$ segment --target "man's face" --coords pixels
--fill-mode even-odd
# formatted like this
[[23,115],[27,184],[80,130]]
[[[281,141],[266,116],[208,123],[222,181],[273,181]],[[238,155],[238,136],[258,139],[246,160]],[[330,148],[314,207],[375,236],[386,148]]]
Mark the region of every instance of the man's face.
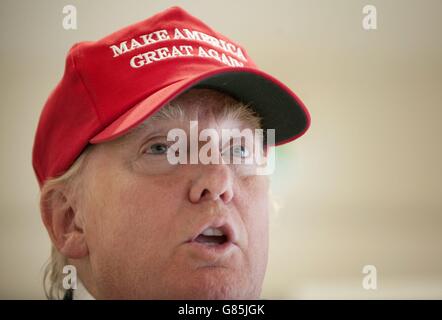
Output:
[[[219,117],[216,111],[228,98],[223,94],[210,90],[194,89],[176,99],[175,103],[180,105],[187,115],[184,119],[157,120],[125,137],[95,146],[88,159],[83,176],[83,195],[79,209],[83,222],[89,254],[86,262],[74,261],[79,267],[80,276],[95,298],[159,299],[163,298],[180,299],[248,299],[259,298],[267,262],[268,240],[268,177],[251,174],[240,165],[228,164],[188,164],[172,165],[168,161],[163,147],[174,143],[166,141],[168,131],[177,127],[189,132],[189,119],[198,120],[198,131],[211,127],[221,134],[222,129],[251,127],[247,122]],[[208,227],[218,228],[225,236],[212,237],[200,235]]]

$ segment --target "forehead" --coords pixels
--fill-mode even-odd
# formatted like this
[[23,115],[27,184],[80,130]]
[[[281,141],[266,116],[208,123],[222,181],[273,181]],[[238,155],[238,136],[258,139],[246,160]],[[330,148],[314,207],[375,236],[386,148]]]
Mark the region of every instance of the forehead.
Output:
[[228,109],[234,109],[239,102],[227,94],[211,89],[198,89],[194,88],[182,94],[173,100],[159,111],[152,119],[159,118],[164,114],[164,111],[171,111],[173,114],[173,109],[179,109],[183,112],[182,116],[187,119],[192,118],[204,119],[212,115],[218,118],[224,115]]
[[220,127],[227,126],[232,128],[236,127],[239,129],[247,127],[253,129],[260,128],[260,118],[247,106],[239,102],[230,96],[221,92],[209,89],[192,89],[177,97],[138,126],[127,133],[123,138],[130,138],[151,131],[158,129],[164,129],[177,126],[184,125],[190,121],[199,120],[204,128],[205,123],[215,124]]

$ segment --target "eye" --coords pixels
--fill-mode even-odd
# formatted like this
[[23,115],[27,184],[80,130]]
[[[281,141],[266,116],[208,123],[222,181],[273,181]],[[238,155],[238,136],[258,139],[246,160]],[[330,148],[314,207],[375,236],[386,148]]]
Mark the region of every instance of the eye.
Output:
[[151,145],[150,145],[147,150],[147,153],[151,154],[158,155],[166,154],[168,150],[168,145],[163,143],[155,143]]
[[248,149],[244,146],[240,145],[235,145],[237,146],[232,146],[231,151],[232,149],[232,155],[235,157],[247,158],[249,155],[250,154]]

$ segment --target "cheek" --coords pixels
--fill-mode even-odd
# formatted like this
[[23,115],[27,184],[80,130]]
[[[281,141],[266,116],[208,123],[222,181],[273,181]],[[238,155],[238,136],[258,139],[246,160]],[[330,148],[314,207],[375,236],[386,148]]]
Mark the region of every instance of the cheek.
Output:
[[166,247],[168,241],[164,241],[180,205],[179,196],[181,188],[178,184],[163,178],[147,177],[131,177],[130,178],[118,177],[107,182],[103,181],[100,185],[96,187],[90,208],[91,212],[91,245],[96,248],[95,252],[100,252],[127,259],[129,256],[136,255],[136,259],[141,259],[148,256],[150,252],[159,252],[158,248]]
[[239,200],[241,203],[239,212],[242,212],[242,217],[244,225],[247,231],[248,245],[249,254],[258,259],[266,259],[268,246],[269,203],[268,192],[269,185],[266,177],[259,176],[257,177],[251,177],[244,181],[242,188],[242,195]]

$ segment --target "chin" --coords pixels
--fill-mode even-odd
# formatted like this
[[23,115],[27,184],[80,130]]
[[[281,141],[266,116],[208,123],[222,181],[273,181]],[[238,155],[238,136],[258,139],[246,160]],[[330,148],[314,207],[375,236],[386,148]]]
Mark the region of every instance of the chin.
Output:
[[185,282],[181,281],[178,288],[175,283],[175,287],[168,291],[172,294],[168,296],[164,296],[164,299],[202,300],[244,300],[259,299],[261,292],[261,282],[259,285],[252,282],[248,279],[239,279],[232,277],[225,277],[219,276],[205,277],[203,276],[199,278],[188,278]]
[[219,286],[204,290],[183,292],[177,295],[173,295],[173,297],[164,297],[164,299],[183,300],[252,300],[259,299],[260,294],[256,293],[244,292],[244,288],[231,288],[223,286]]

